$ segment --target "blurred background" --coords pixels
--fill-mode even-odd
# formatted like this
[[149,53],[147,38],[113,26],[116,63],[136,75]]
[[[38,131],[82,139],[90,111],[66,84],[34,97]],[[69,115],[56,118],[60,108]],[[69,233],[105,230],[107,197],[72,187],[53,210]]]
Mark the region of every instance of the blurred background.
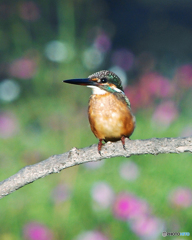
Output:
[[[73,78],[84,78],[97,71],[107,69],[115,72],[122,80],[125,92],[129,98],[137,121],[137,125],[131,139],[143,139],[155,137],[180,137],[192,135],[191,109],[192,97],[192,23],[191,13],[192,5],[191,0],[169,0],[165,1],[149,0],[118,0],[90,0],[6,1],[0,0],[0,7],[0,181],[14,174],[23,167],[43,160],[54,154],[58,154],[68,151],[73,147],[82,148],[98,142],[90,130],[87,115],[88,102],[91,90],[84,87],[64,84],[61,80]],[[112,240],[163,239],[162,232],[192,232],[192,197],[191,154],[185,153],[153,156],[134,156],[128,159],[124,158],[107,159],[96,163],[89,163],[67,169],[58,174],[54,174],[28,185],[0,200],[0,240]],[[175,236],[173,240],[184,238]]]

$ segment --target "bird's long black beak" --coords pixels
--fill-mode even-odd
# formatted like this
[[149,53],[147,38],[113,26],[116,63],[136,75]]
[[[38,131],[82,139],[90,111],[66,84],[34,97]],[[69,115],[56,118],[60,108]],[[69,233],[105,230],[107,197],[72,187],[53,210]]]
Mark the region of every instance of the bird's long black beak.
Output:
[[84,78],[86,79],[77,79],[63,80],[63,82],[71,84],[81,85],[86,86],[90,85],[95,86],[96,86],[96,82],[95,82],[88,78]]

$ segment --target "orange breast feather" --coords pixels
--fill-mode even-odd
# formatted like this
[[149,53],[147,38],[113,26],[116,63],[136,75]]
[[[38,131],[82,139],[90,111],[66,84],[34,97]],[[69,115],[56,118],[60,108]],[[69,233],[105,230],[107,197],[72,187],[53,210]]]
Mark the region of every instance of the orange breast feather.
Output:
[[115,141],[120,140],[122,136],[129,137],[133,133],[135,126],[135,119],[132,113],[130,108],[127,106],[126,102],[119,99],[112,93],[107,93],[102,95],[93,95],[90,97],[88,113],[89,117],[90,126],[92,131],[98,139],[102,139],[106,141]]

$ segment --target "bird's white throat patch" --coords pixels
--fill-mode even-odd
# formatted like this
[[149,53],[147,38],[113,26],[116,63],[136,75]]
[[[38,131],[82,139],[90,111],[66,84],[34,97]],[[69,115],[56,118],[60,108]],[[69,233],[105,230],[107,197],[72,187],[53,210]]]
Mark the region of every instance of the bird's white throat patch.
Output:
[[[93,86],[89,85],[86,87],[92,88],[92,92],[93,94],[102,95],[107,93],[108,92],[96,86]],[[115,92],[119,92],[123,94],[124,94],[124,92],[116,87],[113,86],[112,88]]]
[[93,86],[89,85],[86,87],[92,88],[92,92],[93,94],[102,95],[107,93],[108,92],[96,86]]

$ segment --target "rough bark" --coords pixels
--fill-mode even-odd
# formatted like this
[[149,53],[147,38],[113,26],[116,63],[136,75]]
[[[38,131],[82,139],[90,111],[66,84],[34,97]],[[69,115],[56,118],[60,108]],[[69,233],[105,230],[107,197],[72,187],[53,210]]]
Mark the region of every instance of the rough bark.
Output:
[[45,160],[35,164],[27,166],[23,168],[15,174],[4,181],[0,182],[0,198],[1,198],[26,185],[33,182],[38,179],[46,176],[53,173],[58,173],[63,169],[84,163],[98,161],[103,159],[115,157],[119,156],[128,157],[135,155],[152,154],[154,155],[166,153],[179,153],[188,152],[192,153],[192,137],[187,138],[165,138],[157,139],[157,138],[142,140],[130,140],[126,139],[125,143],[126,147],[126,150],[124,150],[120,141],[113,143],[109,142],[102,146],[101,155],[97,152],[97,145],[93,145],[82,149],[73,148],[68,152],[58,155],[54,155]]

